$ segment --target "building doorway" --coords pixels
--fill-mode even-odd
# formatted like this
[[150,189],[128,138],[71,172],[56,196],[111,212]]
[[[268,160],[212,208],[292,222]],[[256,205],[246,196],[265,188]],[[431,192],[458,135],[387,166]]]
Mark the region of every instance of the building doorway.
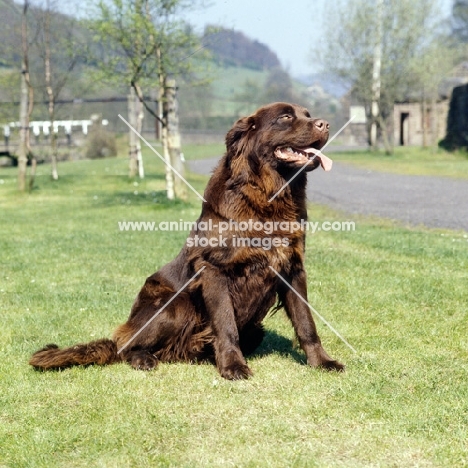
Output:
[[409,112],[401,112],[400,117],[400,146],[404,146],[409,144]]

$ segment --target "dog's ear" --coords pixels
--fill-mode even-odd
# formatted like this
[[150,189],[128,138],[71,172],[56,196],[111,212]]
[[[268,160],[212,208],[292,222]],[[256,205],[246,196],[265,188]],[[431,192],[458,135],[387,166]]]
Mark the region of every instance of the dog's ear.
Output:
[[250,134],[256,130],[255,117],[251,116],[249,117],[245,117],[238,120],[227,134],[226,137],[226,146],[228,154],[232,156],[239,154],[243,150],[244,144],[251,135]]

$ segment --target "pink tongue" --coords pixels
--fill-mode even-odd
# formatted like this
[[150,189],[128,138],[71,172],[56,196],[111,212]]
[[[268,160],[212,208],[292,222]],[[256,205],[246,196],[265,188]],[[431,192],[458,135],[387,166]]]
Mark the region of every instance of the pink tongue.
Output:
[[319,158],[321,166],[325,171],[329,171],[332,169],[333,161],[322,153],[320,152],[322,151],[318,150],[311,148],[304,151],[308,152],[312,152],[313,153]]
[[329,171],[332,169],[333,161],[322,153],[318,156],[320,158],[321,166],[325,171]]

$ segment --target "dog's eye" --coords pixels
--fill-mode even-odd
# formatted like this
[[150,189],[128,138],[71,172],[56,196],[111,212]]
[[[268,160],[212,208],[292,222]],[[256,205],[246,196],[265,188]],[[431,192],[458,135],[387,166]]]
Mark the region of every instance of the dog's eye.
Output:
[[281,121],[287,121],[292,119],[292,115],[288,114],[285,114],[279,117],[280,122]]

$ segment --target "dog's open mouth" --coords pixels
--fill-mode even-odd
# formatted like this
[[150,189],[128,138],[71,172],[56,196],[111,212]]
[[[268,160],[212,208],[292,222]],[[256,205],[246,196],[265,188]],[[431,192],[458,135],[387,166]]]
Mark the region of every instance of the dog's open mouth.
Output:
[[319,150],[313,147],[301,148],[294,148],[290,146],[286,147],[280,147],[276,149],[274,153],[277,158],[288,163],[300,165],[305,165],[309,162],[310,163],[316,159],[318,159],[322,168],[326,171],[330,171],[333,163],[331,159],[326,156]]

